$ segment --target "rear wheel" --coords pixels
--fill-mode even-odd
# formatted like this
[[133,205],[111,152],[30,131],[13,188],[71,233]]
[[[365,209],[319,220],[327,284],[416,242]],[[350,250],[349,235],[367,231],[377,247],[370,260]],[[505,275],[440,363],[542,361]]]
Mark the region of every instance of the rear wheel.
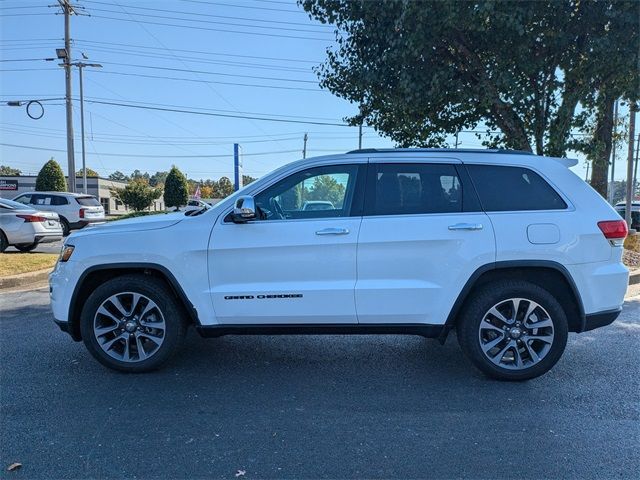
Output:
[[143,372],[156,369],[169,359],[182,342],[186,331],[186,321],[184,315],[173,294],[162,281],[156,278],[142,275],[126,275],[109,281],[100,286],[89,296],[81,313],[81,330],[83,341],[90,352],[99,362],[108,367],[125,372]]
[[556,364],[565,349],[568,335],[568,324],[564,310],[557,300],[547,291],[537,285],[524,281],[498,281],[484,286],[475,294],[464,310],[457,326],[458,340],[462,349],[476,367],[490,377],[502,380],[527,380],[544,374]]
[[3,253],[9,245],[8,246],[8,241],[4,233],[0,229],[0,253]]
[[62,225],[63,235],[64,237],[68,236],[70,233],[70,226],[67,220],[63,217],[60,218],[61,227]]
[[14,245],[15,248],[22,252],[29,252],[33,250],[38,246],[38,242],[35,242],[31,244],[28,244]]

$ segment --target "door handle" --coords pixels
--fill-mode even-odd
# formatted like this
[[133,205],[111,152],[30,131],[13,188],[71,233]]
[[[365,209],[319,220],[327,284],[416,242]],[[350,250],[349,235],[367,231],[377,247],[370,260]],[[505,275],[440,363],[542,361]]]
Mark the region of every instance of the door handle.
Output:
[[318,235],[345,235],[349,234],[349,230],[346,228],[326,228],[315,232],[317,236]]
[[448,226],[449,231],[450,230],[480,230],[484,229],[482,224],[462,223],[452,225]]

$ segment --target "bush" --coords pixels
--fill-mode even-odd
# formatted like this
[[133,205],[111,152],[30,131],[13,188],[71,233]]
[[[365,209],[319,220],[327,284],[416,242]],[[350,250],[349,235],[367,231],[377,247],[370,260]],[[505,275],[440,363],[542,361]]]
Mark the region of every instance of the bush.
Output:
[[37,176],[35,188],[36,191],[58,191],[63,192],[67,190],[67,187],[64,175],[60,166],[52,157],[42,168]]
[[122,189],[116,188],[111,189],[112,194],[128,207],[138,212],[150,207],[155,199],[159,198],[162,194],[162,189],[152,187],[145,181],[141,179],[132,180],[132,181]]
[[165,206],[168,208],[173,207],[178,207],[186,205],[188,200],[188,188],[187,179],[177,167],[173,166],[170,171],[165,180],[164,197]]

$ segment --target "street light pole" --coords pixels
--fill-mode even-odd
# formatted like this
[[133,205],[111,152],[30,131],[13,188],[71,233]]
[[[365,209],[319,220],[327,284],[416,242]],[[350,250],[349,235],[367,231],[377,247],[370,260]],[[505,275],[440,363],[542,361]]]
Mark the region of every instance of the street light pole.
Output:
[[83,193],[87,194],[87,182],[86,167],[85,144],[84,121],[84,112],[83,79],[83,68],[82,64],[78,64],[79,74],[79,80],[80,102],[81,131],[81,144],[82,158],[83,180]]
[[87,181],[86,159],[85,150],[85,144],[84,121],[84,106],[83,83],[83,67],[92,67],[101,68],[103,65],[92,63],[76,62],[70,65],[78,66],[79,74],[79,82],[80,104],[81,130],[82,167],[83,173],[83,193],[88,194]]

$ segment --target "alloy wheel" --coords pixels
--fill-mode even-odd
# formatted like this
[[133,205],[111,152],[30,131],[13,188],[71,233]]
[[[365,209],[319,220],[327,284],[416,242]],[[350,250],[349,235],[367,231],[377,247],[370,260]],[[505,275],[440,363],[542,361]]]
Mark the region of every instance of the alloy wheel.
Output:
[[156,353],[164,341],[166,328],[164,316],[156,303],[146,296],[135,292],[123,292],[112,295],[102,302],[95,314],[93,324],[93,333],[102,350],[110,356],[119,361],[130,363],[139,362],[147,359]]
[[509,298],[496,304],[485,313],[479,326],[478,335],[481,349],[485,356],[496,366],[512,370],[520,370],[528,368],[540,362],[550,351],[554,338],[554,322],[546,310],[539,304],[532,300],[524,298]]

